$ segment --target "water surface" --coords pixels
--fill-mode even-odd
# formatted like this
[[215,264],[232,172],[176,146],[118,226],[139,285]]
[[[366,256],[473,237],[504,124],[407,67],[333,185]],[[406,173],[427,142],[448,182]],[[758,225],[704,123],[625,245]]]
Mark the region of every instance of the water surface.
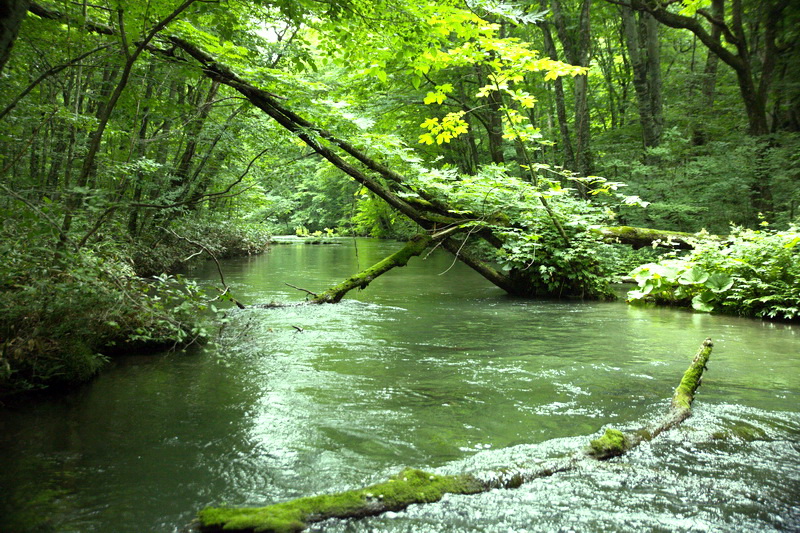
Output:
[[[325,522],[314,530],[336,532],[710,531],[790,531],[800,529],[800,337],[797,326],[699,314],[674,309],[632,308],[623,303],[534,301],[510,298],[442,251],[386,274],[339,305],[232,310],[216,349],[120,358],[94,382],[68,395],[6,408],[0,415],[0,531],[117,532],[175,532],[186,526],[198,509],[208,505],[260,505],[379,481],[409,465],[443,472],[482,471],[561,456],[580,449],[607,425],[633,430],[661,414],[690,359],[706,336],[714,338],[715,349],[691,418],[679,428],[617,460],[506,490],[474,496],[448,496],[441,502],[366,520]],[[261,256],[223,261],[226,280],[242,302],[303,301],[305,294],[284,283],[318,292],[396,250],[398,243],[348,239],[338,246],[282,245]],[[192,275],[213,284],[218,276],[212,262]]]

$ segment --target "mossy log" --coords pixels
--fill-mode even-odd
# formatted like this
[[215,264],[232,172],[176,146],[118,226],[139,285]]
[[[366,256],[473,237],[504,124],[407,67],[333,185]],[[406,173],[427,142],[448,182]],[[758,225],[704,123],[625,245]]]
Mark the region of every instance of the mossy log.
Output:
[[303,531],[308,524],[331,518],[360,518],[404,509],[414,503],[426,503],[438,501],[447,493],[472,494],[486,490],[483,482],[471,475],[442,476],[414,469],[406,469],[384,482],[363,488],[330,495],[323,495],[298,499],[266,507],[237,509],[211,508],[200,511],[199,518],[201,531],[219,531],[224,530],[286,533]]
[[690,233],[626,226],[605,226],[592,228],[590,231],[606,242],[625,244],[638,248],[651,246],[655,243],[675,249],[692,249],[695,243],[701,237]]
[[609,427],[603,436],[590,442],[589,455],[602,460],[621,455],[634,448],[644,441],[650,441],[661,433],[675,427],[691,415],[691,407],[695,394],[701,383],[701,378],[706,368],[713,346],[711,339],[707,338],[699,349],[683,377],[672,398],[668,413],[655,425],[632,433],[626,433]]
[[319,304],[326,303],[337,303],[351,290],[358,288],[364,289],[377,277],[394,268],[405,266],[412,257],[419,255],[432,244],[435,238],[427,234],[420,234],[415,236],[405,244],[405,246],[393,254],[370,267],[349,278],[337,285],[314,297],[310,302]]
[[208,508],[199,512],[195,530],[207,533],[226,531],[235,531],[277,533],[294,533],[302,531],[311,524],[333,518],[344,518],[355,519],[403,510],[413,504],[432,503],[441,500],[445,494],[471,495],[499,488],[517,488],[524,482],[569,470],[574,467],[574,460],[565,460],[535,469],[518,469],[488,477],[480,477],[471,474],[441,475],[416,469],[405,469],[386,481],[363,488],[334,494],[307,497],[260,508]]
[[415,469],[406,469],[384,482],[362,488],[334,494],[314,496],[257,508],[207,508],[201,511],[192,528],[205,533],[213,533],[226,531],[292,533],[303,531],[310,524],[332,518],[361,518],[404,509],[413,504],[437,502],[447,493],[469,495],[500,488],[516,488],[524,483],[574,469],[584,460],[602,460],[622,455],[640,443],[678,425],[689,416],[692,402],[709,358],[713,344],[706,338],[674,393],[669,411],[656,427],[634,433],[626,433],[609,427],[601,437],[590,442],[587,452],[575,453],[568,457],[531,468],[523,466],[485,475],[470,474],[440,475]]

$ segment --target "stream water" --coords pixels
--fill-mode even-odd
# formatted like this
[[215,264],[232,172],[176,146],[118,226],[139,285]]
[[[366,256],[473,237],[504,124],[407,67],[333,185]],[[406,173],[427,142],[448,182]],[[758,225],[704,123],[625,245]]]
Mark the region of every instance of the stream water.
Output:
[[[312,529],[326,532],[799,531],[800,519],[800,326],[692,313],[674,309],[629,307],[620,302],[529,301],[511,298],[441,251],[384,275],[340,304],[231,311],[217,349],[119,358],[93,382],[69,394],[0,409],[0,532],[178,532],[206,505],[253,506],[378,482],[408,465],[440,472],[483,471],[558,457],[581,449],[607,425],[633,430],[660,416],[688,363],[705,337],[712,337],[716,346],[689,421],[621,458],[526,484],[515,490],[499,490],[475,496],[446,496],[441,502],[365,520],[325,522]],[[226,281],[243,302],[302,301],[305,295],[283,283],[320,291],[390,253],[398,243],[351,239],[337,246],[281,245],[261,256],[223,261]],[[217,278],[211,262],[191,275],[212,284]]]

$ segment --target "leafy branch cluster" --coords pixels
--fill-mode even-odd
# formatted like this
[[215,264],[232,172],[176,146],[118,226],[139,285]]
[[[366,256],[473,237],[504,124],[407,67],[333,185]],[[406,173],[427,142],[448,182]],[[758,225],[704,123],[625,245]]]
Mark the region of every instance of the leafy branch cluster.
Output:
[[628,293],[629,300],[636,302],[650,301],[679,305],[691,305],[695,310],[707,312],[716,311],[747,316],[793,320],[800,316],[800,234],[796,227],[785,231],[772,230],[765,226],[758,230],[734,227],[726,240],[710,239],[700,241],[687,256],[644,265],[634,270],[632,274],[639,284],[639,288]]

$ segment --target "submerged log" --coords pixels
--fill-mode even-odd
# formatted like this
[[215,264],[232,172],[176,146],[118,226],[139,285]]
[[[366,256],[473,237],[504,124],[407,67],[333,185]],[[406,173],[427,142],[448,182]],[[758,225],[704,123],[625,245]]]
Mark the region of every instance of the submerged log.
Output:
[[361,518],[404,509],[413,504],[437,502],[447,493],[469,495],[500,488],[516,488],[524,483],[574,469],[584,460],[603,460],[624,454],[643,441],[653,439],[659,434],[677,426],[690,415],[690,409],[712,350],[712,339],[706,339],[685,373],[673,396],[669,410],[661,422],[651,429],[627,434],[615,429],[607,429],[604,436],[591,441],[588,453],[581,452],[534,468],[516,467],[503,472],[486,475],[468,474],[440,475],[415,469],[406,469],[384,482],[346,492],[308,497],[258,508],[207,508],[199,512],[194,528],[204,533],[213,533],[225,531],[289,533],[304,531],[310,524],[333,518]]

